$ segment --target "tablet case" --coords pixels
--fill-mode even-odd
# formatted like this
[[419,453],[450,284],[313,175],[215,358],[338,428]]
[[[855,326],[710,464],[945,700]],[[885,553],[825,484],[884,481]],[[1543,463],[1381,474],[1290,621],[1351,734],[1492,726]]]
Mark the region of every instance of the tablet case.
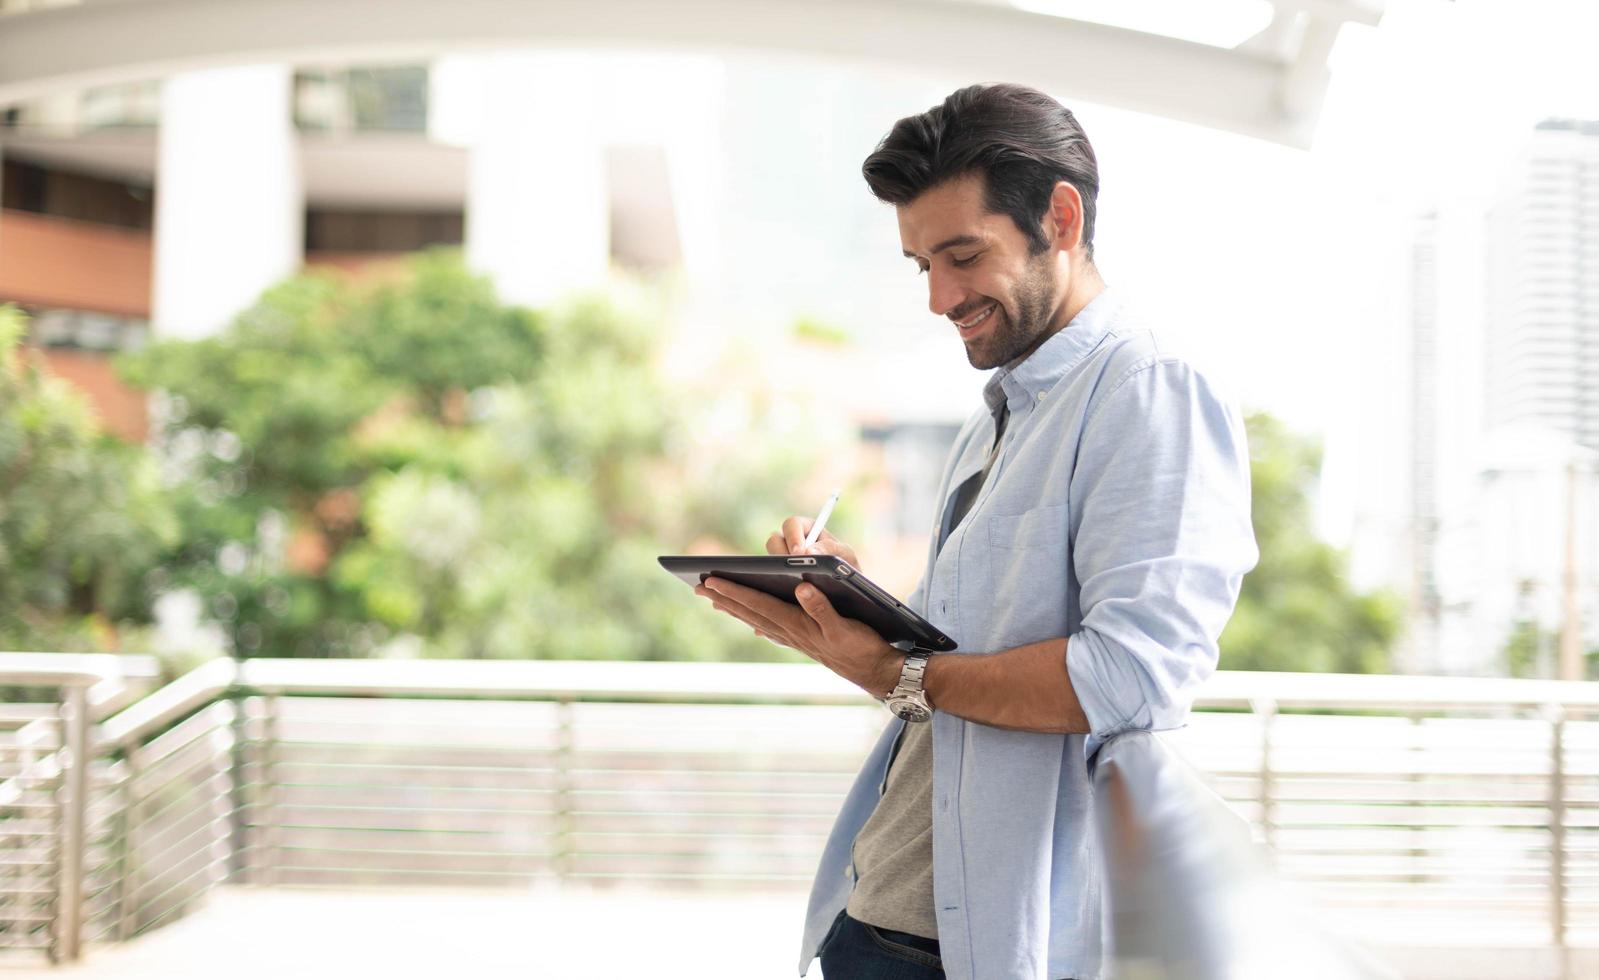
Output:
[[794,591],[804,581],[823,591],[840,615],[866,623],[891,643],[926,652],[947,652],[957,648],[956,642],[837,556],[773,556],[658,556],[661,566],[688,584],[696,585],[713,576],[745,585],[797,605]]

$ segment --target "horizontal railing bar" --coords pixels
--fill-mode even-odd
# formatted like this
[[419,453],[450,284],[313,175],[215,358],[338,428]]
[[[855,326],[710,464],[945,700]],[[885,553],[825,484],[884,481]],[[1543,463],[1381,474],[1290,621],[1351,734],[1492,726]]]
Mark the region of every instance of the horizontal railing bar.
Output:
[[545,770],[529,770],[522,767],[506,766],[445,766],[421,764],[389,763],[362,763],[285,760],[276,760],[274,767],[281,770],[302,767],[325,769],[353,769],[400,770],[414,771],[418,770],[457,773],[477,772],[486,773],[520,773]]
[[[226,782],[226,764],[219,767],[218,762],[226,763],[230,761],[225,753],[218,752],[208,756],[203,756],[174,771],[160,773],[160,779],[154,786],[137,789],[132,806],[142,809],[149,800],[160,795],[172,787],[181,785],[185,791],[180,798],[201,789],[205,784],[220,780]],[[146,813],[141,816],[146,821],[154,819],[172,805],[170,803],[153,813]],[[201,779],[189,782],[184,782],[197,773],[209,770],[209,774]],[[141,779],[158,774],[153,771],[140,774]],[[226,790],[218,789],[216,794],[221,795]]]
[[[142,914],[151,904],[165,897],[176,889],[186,884],[198,875],[206,872],[217,864],[227,861],[226,855],[212,859],[182,879],[173,883],[155,895],[134,906],[136,915]],[[144,888],[160,878],[159,875],[141,882],[141,887],[138,891],[142,893]]]
[[[388,660],[384,661],[297,660],[260,658],[243,662],[238,684],[261,693],[464,695],[547,699],[599,697],[651,701],[716,701],[727,699],[757,703],[816,703],[851,705],[871,702],[867,695],[840,677],[805,664],[681,664],[650,662],[611,663],[599,661]],[[674,669],[685,666],[708,669],[685,671]]]
[[[164,825],[150,832],[152,837],[157,836],[165,830],[166,826],[181,823],[181,820],[210,807],[214,819],[225,818],[230,811],[231,803],[226,789],[214,791],[207,794],[197,789],[195,791],[175,797],[154,814],[146,815],[142,822],[146,824],[158,823]],[[179,817],[171,817],[172,813],[182,807],[187,807]],[[217,807],[219,800],[222,805]]]
[[277,849],[282,851],[306,853],[339,853],[436,857],[477,857],[496,858],[508,856],[525,857],[551,857],[561,852],[557,850],[543,851],[517,850],[459,851],[442,851],[422,849],[325,848],[300,845],[277,845]]
[[433,816],[438,815],[492,815],[496,816],[543,815],[554,814],[554,810],[538,810],[515,808],[459,808],[424,806],[388,806],[329,804],[279,801],[275,805],[278,810],[290,810],[299,811],[308,810],[359,813],[402,813]]
[[97,753],[106,753],[120,749],[208,704],[229,690],[237,678],[235,661],[222,657],[207,662],[107,719],[99,728],[96,746]]
[[59,810],[60,804],[53,800],[47,801],[31,802],[24,799],[4,804],[4,808],[8,810],[45,810],[54,811]]
[[363,826],[311,824],[275,821],[270,825],[282,831],[295,830],[307,830],[382,834],[386,833],[399,834],[433,834],[460,837],[485,836],[504,836],[506,828],[482,829],[457,829]]
[[159,666],[152,672],[154,658],[104,654],[72,654],[58,653],[0,652],[0,684],[11,686],[41,687],[54,686],[91,686],[108,679],[159,676]]
[[709,881],[727,880],[742,881],[791,881],[802,882],[812,880],[809,873],[792,873],[774,872],[770,873],[721,871],[705,873],[656,871],[638,874],[628,871],[587,871],[575,869],[566,873],[567,877],[575,879],[624,879],[639,877],[656,880]]
[[[530,793],[547,794],[556,790],[532,785],[490,786],[439,786],[433,785],[421,786],[405,783],[322,783],[291,780],[279,780],[274,784],[280,788],[331,790],[336,791],[378,791],[425,790],[429,792],[456,793]],[[260,785],[253,783],[244,785]],[[551,770],[551,775],[557,771]]]
[[0,704],[0,725],[15,722],[28,723],[40,720],[58,721],[56,704],[49,702],[38,702],[36,703],[10,703]]
[[[0,868],[12,868],[16,869],[27,868],[53,868],[57,860],[54,856],[39,859],[17,858],[8,857],[0,858]],[[0,892],[9,892],[11,889],[0,889]]]
[[[647,811],[637,810],[598,810],[576,809],[565,811],[575,819],[590,817],[614,818],[622,816],[637,816],[640,820],[656,817],[720,819],[751,818],[769,815],[794,819],[821,818],[834,815],[833,809],[806,811],[760,809],[756,808],[736,811],[730,810],[709,810],[663,809],[652,807]],[[305,827],[310,828],[349,827],[351,824],[315,824],[274,819],[273,824],[284,827]],[[554,817],[563,811],[553,810],[525,810],[515,812],[522,817]],[[427,812],[419,809],[393,808],[374,812],[393,814],[420,814]],[[499,816],[506,811],[461,811],[490,816]],[[284,807],[280,804],[276,809],[328,809],[308,807]],[[392,830],[396,828],[375,828],[370,829]],[[249,826],[261,826],[251,822]]]
[[356,867],[280,865],[275,869],[279,872],[332,872],[362,874],[414,874],[419,875],[521,878],[526,877],[526,872],[487,871],[483,870],[459,869],[385,868],[380,867],[362,868]]
[[[213,814],[197,822],[198,824],[176,839],[168,841],[151,850],[140,864],[146,868],[156,865],[159,859],[172,852],[175,847],[187,842],[201,832],[214,828],[220,824],[224,825],[228,817],[227,813]],[[181,827],[181,824],[174,824],[160,829],[140,843],[147,844],[161,834],[167,832],[174,826]],[[226,833],[215,835],[214,839],[225,839]]]
[[[289,734],[274,740],[274,744],[282,748],[323,748],[341,750],[356,748],[378,751],[420,751],[474,753],[479,752],[496,755],[554,754],[560,750],[554,745],[523,746],[427,743],[380,743],[361,741],[325,741],[296,739]],[[258,739],[248,744],[260,744]],[[290,760],[295,764],[301,764],[296,760]],[[555,734],[552,727],[550,734]]]
[[[172,912],[183,908],[185,904],[182,900],[174,903],[160,913],[152,917],[145,922],[139,932],[148,932],[154,929],[167,916],[171,914]],[[136,914],[143,914],[144,908],[137,910]]]
[[[808,664],[739,664],[573,661],[403,661],[303,660],[260,658],[239,663],[238,686],[255,692],[280,694],[445,695],[556,698],[610,698],[619,700],[871,705],[871,699],[843,679]],[[1552,703],[1575,709],[1599,709],[1599,691],[1585,682],[1431,676],[1310,674],[1290,672],[1217,671],[1196,699],[1196,707],[1247,707],[1266,697],[1282,708],[1388,708],[1411,713],[1433,709],[1539,709]]]
[[142,746],[129,748],[127,752],[135,767],[140,770],[152,769],[166,759],[204,741],[216,739],[219,734],[227,741],[219,750],[231,749],[233,739],[231,727],[233,720],[233,707],[230,702],[223,700],[213,702]]
[[115,938],[113,934],[118,930],[119,924],[116,918],[114,918],[97,932],[87,937],[87,942],[93,944],[97,944],[110,941]]

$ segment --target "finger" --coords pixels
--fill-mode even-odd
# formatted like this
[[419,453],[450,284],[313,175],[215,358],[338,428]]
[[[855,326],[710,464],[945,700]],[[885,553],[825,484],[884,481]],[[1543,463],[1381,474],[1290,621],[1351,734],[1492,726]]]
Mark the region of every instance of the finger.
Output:
[[[753,589],[749,589],[722,580],[710,579],[707,586],[713,606],[738,618],[751,626],[788,636],[790,625],[804,617],[786,603]],[[725,590],[738,590],[736,596]],[[768,600],[759,604],[760,599]]]
[[720,599],[733,602],[791,631],[796,627],[804,628],[808,623],[807,617],[790,603],[762,591],[727,580],[712,577],[706,580],[706,586]]
[[785,555],[790,553],[789,549],[782,532],[774,532],[766,541],[765,545],[766,553],[770,555]]
[[738,620],[754,630],[770,632],[779,632],[778,627],[774,626],[771,622],[746,608],[723,597],[713,595],[709,597],[715,610]]
[[808,584],[802,584],[796,591],[796,596],[803,610],[821,629],[824,635],[830,634],[841,620],[828,598],[817,588]]
[[754,630],[756,636],[767,640],[775,644],[783,646],[792,649],[798,649],[786,639],[777,635],[769,633],[759,629]]
[[800,516],[791,516],[785,520],[782,526],[782,534],[787,546],[787,553],[794,554],[802,553],[802,547],[804,539],[814,522],[812,518]]
[[758,634],[773,636],[784,636],[781,629],[758,615],[746,609],[736,607],[727,603],[713,603],[714,607],[743,622]]

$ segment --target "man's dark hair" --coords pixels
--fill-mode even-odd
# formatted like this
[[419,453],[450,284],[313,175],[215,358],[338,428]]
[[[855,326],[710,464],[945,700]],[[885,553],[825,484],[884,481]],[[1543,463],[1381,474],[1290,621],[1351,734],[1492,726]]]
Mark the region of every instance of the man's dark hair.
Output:
[[1081,194],[1083,210],[1082,240],[1089,260],[1093,259],[1093,236],[1098,186],[1097,161],[1087,137],[1071,112],[1045,93],[1012,83],[963,87],[926,112],[899,120],[865,161],[861,170],[874,196],[896,206],[908,204],[924,192],[951,179],[978,172],[984,178],[986,211],[1008,215],[1028,239],[1032,255],[1042,254],[1050,244],[1041,224],[1056,182],[1066,180]]

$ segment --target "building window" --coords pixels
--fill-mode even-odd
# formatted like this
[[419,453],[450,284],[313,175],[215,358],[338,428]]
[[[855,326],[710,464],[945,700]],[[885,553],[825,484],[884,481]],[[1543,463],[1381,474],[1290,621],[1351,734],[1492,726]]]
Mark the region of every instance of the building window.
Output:
[[153,192],[149,184],[133,183],[79,174],[31,163],[21,158],[9,157],[0,163],[0,204],[9,209],[149,231],[153,225]]
[[464,216],[460,210],[434,211],[406,211],[312,208],[307,211],[305,225],[305,249],[308,254],[318,252],[409,252],[436,245],[460,245],[464,239]]
[[421,65],[337,70],[313,70],[297,72],[294,83],[294,111],[296,124],[301,130],[339,134],[354,132],[426,132],[428,112],[428,70]]

